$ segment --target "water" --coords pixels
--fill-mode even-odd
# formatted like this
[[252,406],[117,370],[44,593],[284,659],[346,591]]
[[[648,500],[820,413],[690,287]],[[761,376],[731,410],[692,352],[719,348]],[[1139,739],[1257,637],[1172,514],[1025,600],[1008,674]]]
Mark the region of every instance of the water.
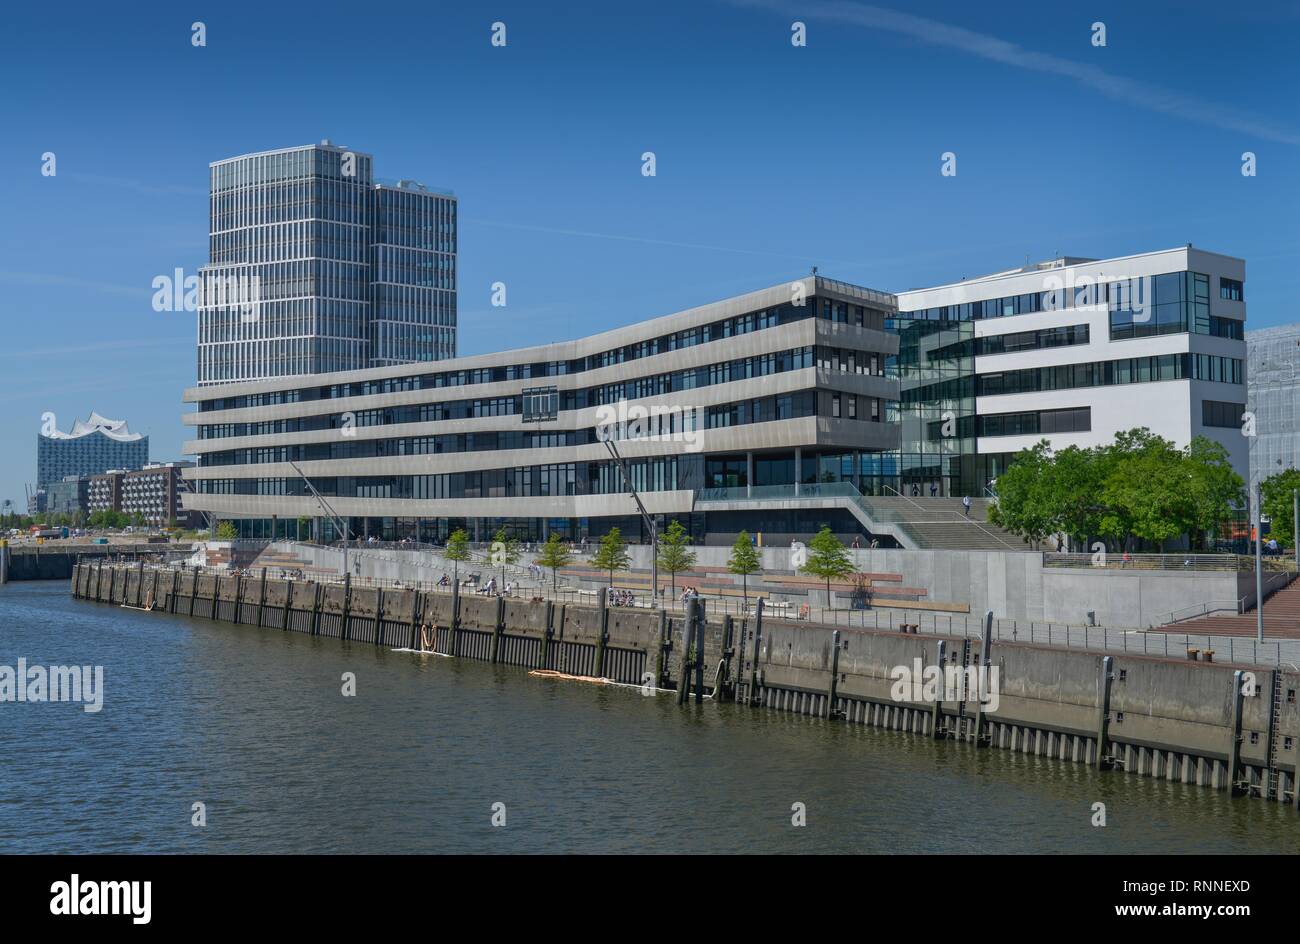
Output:
[[[382,650],[366,645],[73,601],[66,581],[0,586],[0,664],[100,664],[106,673],[104,710],[92,715],[73,704],[0,704],[0,852],[870,852],[1040,852],[1300,852],[1300,819],[1293,810],[1207,790],[898,733],[721,704],[678,709],[672,697],[532,678],[520,669]],[[1106,803],[1108,826],[1090,825],[1095,802]],[[355,672],[357,697],[341,696],[344,672]],[[206,804],[207,826],[191,825],[193,803]],[[806,804],[806,827],[791,826],[794,803]],[[490,825],[496,803],[505,804],[506,826]]]

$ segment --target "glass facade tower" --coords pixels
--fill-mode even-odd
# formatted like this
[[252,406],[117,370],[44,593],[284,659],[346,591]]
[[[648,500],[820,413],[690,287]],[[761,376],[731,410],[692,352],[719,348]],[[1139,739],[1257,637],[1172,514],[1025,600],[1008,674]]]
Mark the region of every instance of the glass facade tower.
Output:
[[374,181],[372,156],[323,142],[317,145],[240,156],[211,164],[209,263],[202,269],[198,324],[198,383],[212,384],[341,371],[455,356],[456,199],[405,180],[393,186]]
[[1300,323],[1250,332],[1245,335],[1248,352],[1248,408],[1256,418],[1256,436],[1250,459],[1252,480],[1262,480],[1289,468],[1300,468]]
[[449,195],[435,192],[409,181],[399,181],[395,186],[380,182],[373,190],[373,220],[370,263],[371,267],[370,366],[384,366],[456,356],[456,201]]
[[964,318],[957,312],[922,310],[891,319],[887,327],[899,336],[899,353],[887,362],[887,374],[900,382],[900,400],[890,404],[889,421],[899,425],[900,441],[896,471],[899,489],[906,495],[928,496],[935,493],[940,495],[981,494],[975,469],[975,387],[973,326],[968,313]]

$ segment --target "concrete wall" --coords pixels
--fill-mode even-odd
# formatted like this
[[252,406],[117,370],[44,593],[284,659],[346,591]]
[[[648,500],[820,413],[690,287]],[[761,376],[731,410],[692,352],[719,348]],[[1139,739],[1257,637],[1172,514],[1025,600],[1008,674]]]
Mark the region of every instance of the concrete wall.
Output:
[[[859,572],[902,574],[904,586],[926,589],[928,601],[968,604],[970,612],[978,615],[991,608],[997,618],[1087,625],[1089,610],[1094,612],[1097,626],[1144,628],[1167,622],[1172,612],[1205,603],[1239,600],[1239,576],[1234,572],[1124,570],[1120,568],[1044,568],[1042,553],[1002,551],[862,549],[849,551]],[[764,570],[790,572],[790,548],[762,548]],[[725,567],[730,548],[693,547],[699,566]],[[644,545],[630,548],[635,568],[650,567],[650,549]],[[1247,578],[1253,595],[1253,574]]]
[[[966,604],[976,616],[991,608],[996,618],[1081,625],[1089,624],[1088,612],[1095,612],[1095,625],[1122,628],[1144,628],[1167,623],[1176,612],[1184,615],[1201,604],[1233,608],[1241,598],[1254,605],[1254,573],[1080,567],[1076,568],[1043,567],[1043,555],[1036,552],[941,550],[861,549],[849,552],[860,572],[902,574],[902,585],[924,589],[929,602]],[[433,585],[448,568],[442,560],[418,552],[360,548],[349,549],[349,564],[354,576]],[[338,548],[284,543],[276,545],[318,566],[339,570],[342,554]],[[791,572],[789,547],[761,548],[764,571]],[[731,548],[693,547],[698,566],[725,567]],[[651,561],[649,546],[629,546],[634,568],[649,569]],[[810,588],[810,597],[816,605],[824,605],[825,592]],[[488,577],[486,564],[465,564],[461,572],[481,571]],[[535,555],[522,555],[520,563],[524,567]]]
[[[1135,774],[1242,792],[1299,805],[1297,746],[1300,742],[1300,672],[993,641],[987,649],[980,640],[863,629],[839,629],[801,622],[725,618],[704,623],[698,673],[688,663],[686,621],[661,611],[627,610],[470,596],[221,575],[138,566],[82,564],[73,573],[72,590],[78,598],[222,620],[400,649],[414,649],[562,674],[570,681],[626,684],[686,693],[689,679],[700,696],[839,720],[907,730],[922,735],[1020,751]],[[981,667],[993,674],[974,692],[921,693],[897,685],[899,671],[917,666]]]
[[190,551],[190,545],[161,543],[117,544],[100,545],[55,541],[47,544],[8,545],[0,549],[0,582],[35,580],[65,580],[71,577],[76,559],[122,556],[145,555],[151,556],[179,554]]

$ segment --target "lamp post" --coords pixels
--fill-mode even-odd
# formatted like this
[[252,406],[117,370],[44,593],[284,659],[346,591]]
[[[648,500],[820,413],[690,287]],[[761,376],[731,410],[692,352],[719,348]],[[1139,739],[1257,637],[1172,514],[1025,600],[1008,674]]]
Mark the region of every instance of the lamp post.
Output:
[[1260,485],[1257,480],[1253,485],[1253,500],[1254,504],[1256,599],[1256,642],[1262,644],[1264,638],[1262,580],[1262,508],[1260,498],[1261,492]]

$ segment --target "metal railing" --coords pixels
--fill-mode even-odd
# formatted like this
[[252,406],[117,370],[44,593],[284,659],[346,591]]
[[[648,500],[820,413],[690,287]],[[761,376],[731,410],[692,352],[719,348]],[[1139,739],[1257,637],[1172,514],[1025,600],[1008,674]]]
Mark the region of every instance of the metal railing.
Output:
[[1246,596],[1235,600],[1226,600],[1212,601],[1183,608],[1171,612],[1161,625],[1170,625],[1194,619],[1214,613],[1228,612],[1238,616],[1244,611]]
[[[993,622],[994,641],[1172,658],[1187,658],[1191,649],[1212,653],[1222,661],[1236,664],[1277,665],[1300,664],[1300,639],[1268,640],[1260,644],[1254,638],[1180,632],[1149,632],[1135,629],[997,618]],[[811,627],[898,631],[906,627],[919,634],[980,638],[984,619],[972,614],[920,611],[883,607],[840,609],[782,607],[765,600],[765,616],[770,619],[797,619]],[[515,599],[544,599],[595,606],[599,591],[566,589],[551,594],[549,586],[511,595]],[[385,578],[352,578],[351,587],[417,590],[426,593],[452,594],[451,588]],[[145,563],[145,570],[180,571],[207,575],[260,577],[260,569],[239,571],[218,567],[200,567]],[[746,610],[742,600],[703,596],[710,616],[753,614],[755,597]],[[342,576],[314,575],[303,582],[342,585]],[[663,601],[663,608],[673,613],[685,610],[681,600]],[[648,594],[634,594],[633,607],[649,608]]]
[[[1043,552],[1043,567],[1094,568],[1142,570],[1187,571],[1208,571],[1254,573],[1254,557],[1249,555],[1182,553],[1166,554],[1162,553],[1142,554],[1109,553],[1101,554],[1053,552]],[[1295,573],[1295,561],[1288,557],[1272,556],[1263,559],[1264,571]]]
[[928,508],[920,502],[894,490],[897,498],[887,498],[886,502],[903,504],[903,508],[897,508],[865,496],[849,481],[760,486],[742,486],[700,489],[696,493],[695,503],[728,502],[762,502],[810,499],[843,499],[856,506],[873,526],[885,525],[894,528],[918,547],[925,547],[929,542],[916,531],[916,526],[934,524],[954,524],[975,529],[1004,549],[1023,552],[1030,549],[1024,544],[1011,541],[979,520],[953,508]]

